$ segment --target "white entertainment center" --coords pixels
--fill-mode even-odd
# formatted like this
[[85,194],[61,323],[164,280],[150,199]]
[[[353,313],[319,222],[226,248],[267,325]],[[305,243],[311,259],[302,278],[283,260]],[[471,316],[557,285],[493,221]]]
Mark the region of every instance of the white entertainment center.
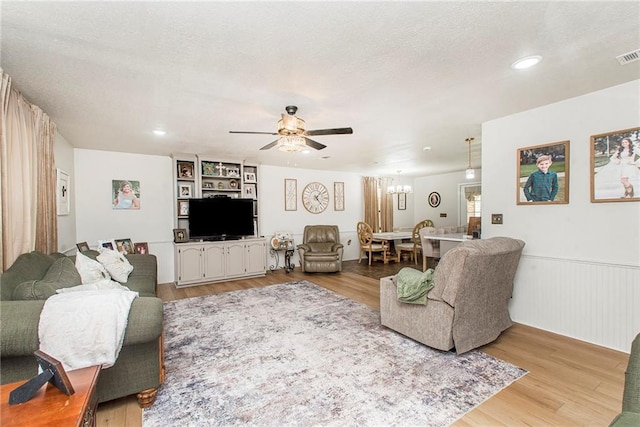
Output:
[[266,239],[259,236],[258,229],[257,166],[247,165],[240,161],[213,160],[196,155],[176,154],[173,158],[175,204],[174,213],[174,225],[176,229],[189,231],[189,201],[194,198],[210,199],[215,197],[244,198],[253,198],[253,235],[235,239],[227,239],[211,241],[195,239],[174,243],[175,257],[175,282],[178,287],[191,286],[250,277],[257,277],[266,275]]

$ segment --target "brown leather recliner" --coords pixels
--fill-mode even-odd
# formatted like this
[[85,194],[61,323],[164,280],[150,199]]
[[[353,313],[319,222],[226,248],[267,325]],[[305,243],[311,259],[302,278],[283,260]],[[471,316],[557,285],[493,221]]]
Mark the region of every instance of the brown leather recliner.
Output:
[[305,227],[303,237],[303,243],[298,246],[301,268],[303,272],[340,272],[342,268],[343,246],[340,242],[340,235],[338,226],[332,225],[309,225]]

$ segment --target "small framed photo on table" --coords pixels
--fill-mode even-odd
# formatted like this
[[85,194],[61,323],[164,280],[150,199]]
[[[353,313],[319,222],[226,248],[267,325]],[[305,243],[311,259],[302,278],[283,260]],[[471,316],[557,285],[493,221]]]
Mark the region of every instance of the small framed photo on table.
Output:
[[148,254],[149,251],[147,242],[138,242],[140,243],[135,243],[134,249],[136,254]]

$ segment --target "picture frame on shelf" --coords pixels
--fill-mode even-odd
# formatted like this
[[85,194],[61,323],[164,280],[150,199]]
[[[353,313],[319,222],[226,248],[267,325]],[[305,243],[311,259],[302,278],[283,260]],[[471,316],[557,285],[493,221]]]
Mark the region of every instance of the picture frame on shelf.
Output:
[[246,198],[250,198],[254,200],[257,200],[257,189],[255,184],[245,184],[244,189],[244,197]]
[[406,210],[406,193],[398,193],[398,210]]
[[85,252],[90,250],[90,249],[87,242],[85,241],[86,242],[82,242],[76,243],[77,248],[79,252]]
[[189,161],[177,161],[177,175],[179,179],[194,179],[194,163]]
[[206,161],[202,161],[201,164],[201,172],[202,176],[210,176],[208,177],[216,176],[215,171],[215,164],[214,162]]
[[192,188],[191,184],[187,183],[188,184],[179,184],[178,193],[178,197],[183,198],[191,198],[193,193],[192,192]]
[[125,238],[127,239],[117,239],[115,240],[116,250],[121,253],[126,254],[124,255],[134,253],[134,247],[133,243],[130,238]]
[[147,242],[136,242],[134,246],[134,250],[136,254],[147,254],[149,253],[148,244]]
[[57,195],[56,199],[57,205],[57,216],[69,215],[70,211],[70,178],[68,173],[63,170],[58,168],[56,169],[57,181]]
[[591,203],[614,202],[635,202],[640,201],[640,126],[591,136],[590,151],[590,179]]
[[532,205],[569,204],[569,146],[570,142],[567,140],[558,142],[520,148],[517,151],[517,205]]
[[344,182],[334,182],[334,211],[345,211],[345,199],[344,186]]
[[254,172],[245,172],[244,175],[244,181],[248,183],[255,183],[256,181],[256,173]]
[[240,177],[240,173],[238,168],[236,167],[227,167],[226,171],[226,175],[227,177],[238,178]]
[[177,243],[184,243],[189,241],[187,233],[187,230],[183,228],[176,228],[178,229],[173,229],[174,238],[174,242]]
[[434,208],[439,206],[441,202],[441,197],[439,193],[437,192],[431,192],[428,197],[428,203],[430,207]]
[[189,213],[189,201],[187,200],[178,200],[178,206],[177,210],[179,218],[180,217],[188,217]]
[[284,199],[285,211],[297,211],[297,179],[284,179]]

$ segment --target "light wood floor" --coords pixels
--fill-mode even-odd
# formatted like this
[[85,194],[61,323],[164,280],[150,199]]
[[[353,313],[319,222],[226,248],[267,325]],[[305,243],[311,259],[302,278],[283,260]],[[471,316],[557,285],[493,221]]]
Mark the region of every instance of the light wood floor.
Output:
[[[523,325],[516,324],[505,332],[494,342],[482,348],[484,352],[528,370],[528,374],[491,398],[456,422],[455,426],[605,426],[620,412],[625,370],[628,360],[628,354],[597,346]],[[268,273],[266,277],[178,289],[172,284],[159,285],[158,295],[166,301],[276,284],[297,280],[307,280],[379,310],[379,282],[376,278],[380,271],[391,274],[404,265],[394,263],[376,268],[348,261],[344,272],[337,274],[303,274],[298,268],[286,275],[283,270]],[[99,405],[97,416],[97,426],[141,427],[141,412],[133,396]]]

